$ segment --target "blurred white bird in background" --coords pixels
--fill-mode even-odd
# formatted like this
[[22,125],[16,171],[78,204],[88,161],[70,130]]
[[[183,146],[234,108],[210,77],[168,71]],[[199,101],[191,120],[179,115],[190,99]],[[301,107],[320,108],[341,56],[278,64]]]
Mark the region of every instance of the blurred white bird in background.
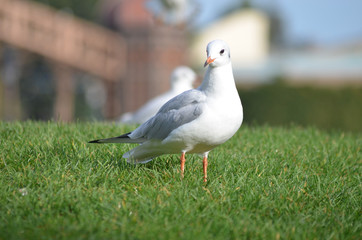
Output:
[[171,75],[170,79],[170,83],[171,87],[169,91],[150,100],[134,113],[129,112],[122,115],[120,119],[120,122],[128,124],[139,124],[143,123],[155,115],[162,106],[168,101],[174,97],[185,91],[193,88],[193,84],[196,79],[196,75],[194,71],[190,68],[185,66],[180,66],[175,68]]
[[133,131],[117,137],[90,141],[90,143],[139,143],[140,145],[123,154],[123,158],[132,163],[145,163],[152,160],[152,158],[165,154],[170,154],[181,153],[181,175],[183,178],[185,159],[185,153],[197,153],[203,155],[203,162],[204,182],[207,182],[207,173],[208,155],[209,151],[231,138],[237,131],[241,125],[243,120],[243,110],[237,89],[235,85],[230,57],[230,51],[228,46],[223,40],[217,40],[210,42],[207,46],[207,59],[204,66],[208,66],[202,84],[196,89],[189,90],[175,97],[162,106],[158,113]]

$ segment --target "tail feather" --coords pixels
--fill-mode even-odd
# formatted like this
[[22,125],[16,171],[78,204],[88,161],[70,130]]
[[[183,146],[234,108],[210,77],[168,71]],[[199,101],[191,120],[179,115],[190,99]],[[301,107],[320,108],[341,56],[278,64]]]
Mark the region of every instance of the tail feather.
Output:
[[148,162],[152,160],[154,156],[153,155],[153,154],[145,156],[138,156],[136,155],[137,151],[137,146],[135,151],[135,149],[131,149],[131,150],[123,154],[122,158],[128,159],[127,160],[128,163],[137,164],[143,164]]
[[143,138],[132,139],[128,136],[132,133],[131,132],[125,134],[118,137],[104,139],[94,140],[88,143],[139,143],[140,145],[123,154],[122,158],[126,158],[128,163],[139,164],[146,163],[150,161],[154,158],[161,155],[168,153],[167,146],[162,145],[160,140],[147,141]]
[[160,149],[159,144],[157,141],[150,141],[152,142],[147,142],[138,146],[123,154],[122,158],[126,158],[128,163],[139,164],[146,163],[150,161],[154,158],[156,157],[167,153],[167,151],[163,149]]
[[89,141],[88,143],[141,143],[145,141],[145,139],[141,138],[136,139],[132,139],[128,136],[132,133],[130,132],[125,134],[124,134],[120,136],[111,138],[101,139]]

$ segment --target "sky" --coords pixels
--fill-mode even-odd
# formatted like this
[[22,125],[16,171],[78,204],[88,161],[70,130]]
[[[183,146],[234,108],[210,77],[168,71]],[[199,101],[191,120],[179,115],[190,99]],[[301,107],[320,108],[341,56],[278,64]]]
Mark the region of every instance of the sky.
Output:
[[[285,27],[285,39],[290,43],[306,42],[318,45],[335,45],[353,43],[358,41],[362,43],[362,0],[272,0],[252,0],[252,4],[258,6],[267,7],[271,6],[279,12]],[[200,12],[198,16],[195,20],[195,27],[199,28],[211,22],[224,11],[239,3],[242,0],[197,0],[200,7]]]

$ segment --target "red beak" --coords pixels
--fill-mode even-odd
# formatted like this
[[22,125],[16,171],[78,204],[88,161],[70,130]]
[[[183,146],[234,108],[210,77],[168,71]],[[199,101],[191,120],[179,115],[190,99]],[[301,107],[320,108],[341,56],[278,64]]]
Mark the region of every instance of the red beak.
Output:
[[204,67],[205,67],[209,64],[213,62],[215,59],[216,58],[212,59],[211,60],[211,56],[210,58],[209,56],[205,62]]

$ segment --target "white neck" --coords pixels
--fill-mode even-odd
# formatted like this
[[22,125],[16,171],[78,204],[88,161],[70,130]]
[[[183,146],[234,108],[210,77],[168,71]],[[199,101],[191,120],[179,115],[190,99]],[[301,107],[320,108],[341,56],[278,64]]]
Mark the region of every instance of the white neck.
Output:
[[232,69],[231,62],[221,66],[217,67],[213,67],[209,66],[206,71],[204,79],[202,83],[199,87],[198,89],[203,92],[208,96],[213,95],[217,96],[224,93],[227,94],[231,94],[234,92],[238,93],[237,92],[233,75]]

